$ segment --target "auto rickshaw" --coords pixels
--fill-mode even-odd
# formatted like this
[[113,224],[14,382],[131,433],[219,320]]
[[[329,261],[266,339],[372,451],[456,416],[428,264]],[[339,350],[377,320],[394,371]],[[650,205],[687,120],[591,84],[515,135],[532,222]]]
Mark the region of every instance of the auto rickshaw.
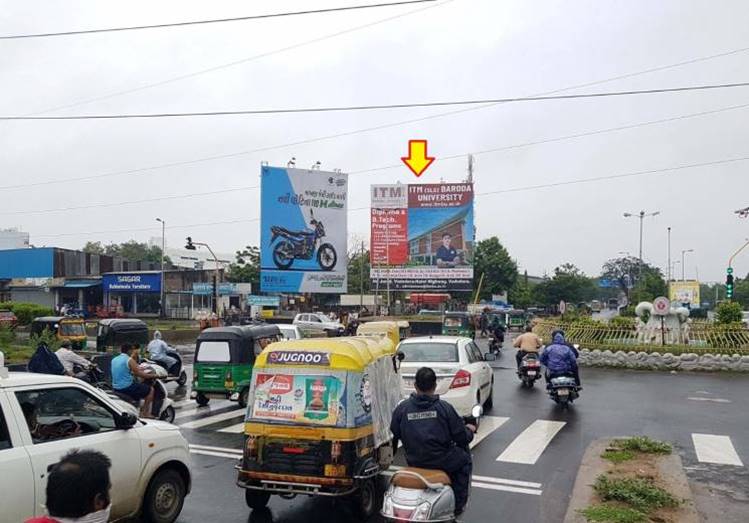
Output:
[[519,330],[523,330],[526,325],[528,320],[526,312],[523,310],[512,310],[507,313],[507,326],[510,330],[514,329]]
[[389,468],[393,460],[392,438],[389,429],[392,413],[400,400],[400,378],[394,345],[387,337],[355,337],[284,341],[268,346],[257,359],[254,367],[245,427],[245,441],[242,461],[238,469],[238,486],[245,489],[246,504],[254,510],[266,507],[271,495],[277,494],[286,499],[301,495],[335,497],[352,496],[362,521],[377,511],[376,481],[379,474]]
[[396,346],[401,341],[400,326],[398,322],[392,321],[374,321],[360,324],[356,331],[357,336],[385,336]]
[[473,319],[473,316],[466,312],[446,312],[443,318],[442,335],[461,336],[473,338],[475,335],[475,327]]
[[29,334],[38,336],[46,330],[54,334],[57,340],[62,341],[70,341],[74,350],[84,350],[87,346],[87,337],[85,329],[85,322],[81,317],[73,316],[50,316],[33,318]]
[[267,344],[277,341],[282,337],[278,326],[270,324],[257,324],[246,326],[236,326],[209,328],[202,331],[197,339],[193,370],[193,383],[190,398],[195,400],[199,406],[206,406],[211,398],[220,398],[237,401],[242,408],[246,408],[253,365],[256,357]]
[[397,322],[399,329],[399,337],[400,341],[401,341],[409,337],[411,333],[411,328],[409,322],[405,320],[398,320]]
[[138,319],[103,319],[98,322],[97,327],[96,350],[99,352],[113,352],[118,353],[120,345],[127,343],[137,344],[144,348],[149,342],[149,333],[146,323]]

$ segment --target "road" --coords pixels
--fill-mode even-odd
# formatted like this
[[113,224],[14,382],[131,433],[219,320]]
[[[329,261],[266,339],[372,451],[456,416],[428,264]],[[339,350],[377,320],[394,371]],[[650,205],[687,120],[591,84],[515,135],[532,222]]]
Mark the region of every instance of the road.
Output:
[[[542,386],[531,390],[521,388],[514,373],[514,350],[506,348],[502,358],[493,364],[495,374],[494,409],[485,416],[474,453],[474,481],[469,506],[461,521],[470,522],[500,521],[517,523],[562,521],[582,456],[589,443],[596,438],[641,434],[672,442],[683,460],[706,521],[744,522],[749,509],[749,420],[744,402],[749,377],[740,375],[683,373],[676,374],[595,369],[583,369],[583,395],[570,411],[562,412],[548,399]],[[215,523],[254,522],[294,523],[321,520],[331,523],[357,521],[345,502],[307,498],[288,500],[272,497],[268,511],[251,512],[245,505],[242,491],[236,487],[234,467],[241,448],[242,411],[228,401],[215,401],[201,410],[184,398],[185,390],[175,392],[179,410],[177,422],[193,447],[194,487],[178,520],[183,523],[210,521]],[[369,522],[381,521],[377,516]]]

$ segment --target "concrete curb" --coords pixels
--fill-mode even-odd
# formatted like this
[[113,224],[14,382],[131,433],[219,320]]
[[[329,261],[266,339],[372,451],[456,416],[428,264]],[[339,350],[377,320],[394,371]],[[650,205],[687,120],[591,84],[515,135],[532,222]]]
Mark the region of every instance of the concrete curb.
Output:
[[[613,438],[596,439],[589,445],[585,452],[577,475],[572,494],[563,523],[586,523],[586,518],[578,512],[591,504],[594,498],[593,485],[597,476],[612,469],[613,465],[601,456]],[[672,454],[655,458],[661,478],[666,482],[669,491],[678,499],[683,501],[678,516],[679,523],[699,523],[700,521],[694,500],[681,459],[676,452]]]

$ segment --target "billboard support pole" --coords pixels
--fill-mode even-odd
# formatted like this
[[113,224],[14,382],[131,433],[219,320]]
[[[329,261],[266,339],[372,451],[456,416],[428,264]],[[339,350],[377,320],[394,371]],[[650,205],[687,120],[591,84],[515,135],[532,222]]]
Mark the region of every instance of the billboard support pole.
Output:
[[362,241],[361,244],[360,268],[360,307],[359,312],[363,311],[363,298],[364,292],[363,288],[364,274],[364,241]]

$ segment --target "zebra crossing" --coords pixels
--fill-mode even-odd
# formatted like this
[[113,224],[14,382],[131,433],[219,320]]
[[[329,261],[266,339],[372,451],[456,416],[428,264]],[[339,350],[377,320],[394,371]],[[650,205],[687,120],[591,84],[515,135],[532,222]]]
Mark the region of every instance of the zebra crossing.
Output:
[[[193,401],[186,400],[175,403],[177,413],[175,424],[185,431],[199,430],[231,435],[241,435],[244,430],[244,409],[238,408],[236,403],[225,400],[214,400],[206,407],[197,407]],[[507,444],[496,457],[495,462],[532,466],[536,464],[559,434],[563,433],[567,422],[539,419],[532,421]],[[691,446],[685,446],[684,451],[693,456],[701,463],[738,467],[745,466],[729,435],[690,433]],[[485,442],[500,431],[506,430],[511,417],[491,416],[484,416],[471,445],[472,449]],[[201,455],[228,458],[237,458],[241,453],[240,449],[233,450],[221,447],[209,447],[198,445],[191,445],[191,452]],[[528,485],[508,485],[519,488],[528,488]]]

